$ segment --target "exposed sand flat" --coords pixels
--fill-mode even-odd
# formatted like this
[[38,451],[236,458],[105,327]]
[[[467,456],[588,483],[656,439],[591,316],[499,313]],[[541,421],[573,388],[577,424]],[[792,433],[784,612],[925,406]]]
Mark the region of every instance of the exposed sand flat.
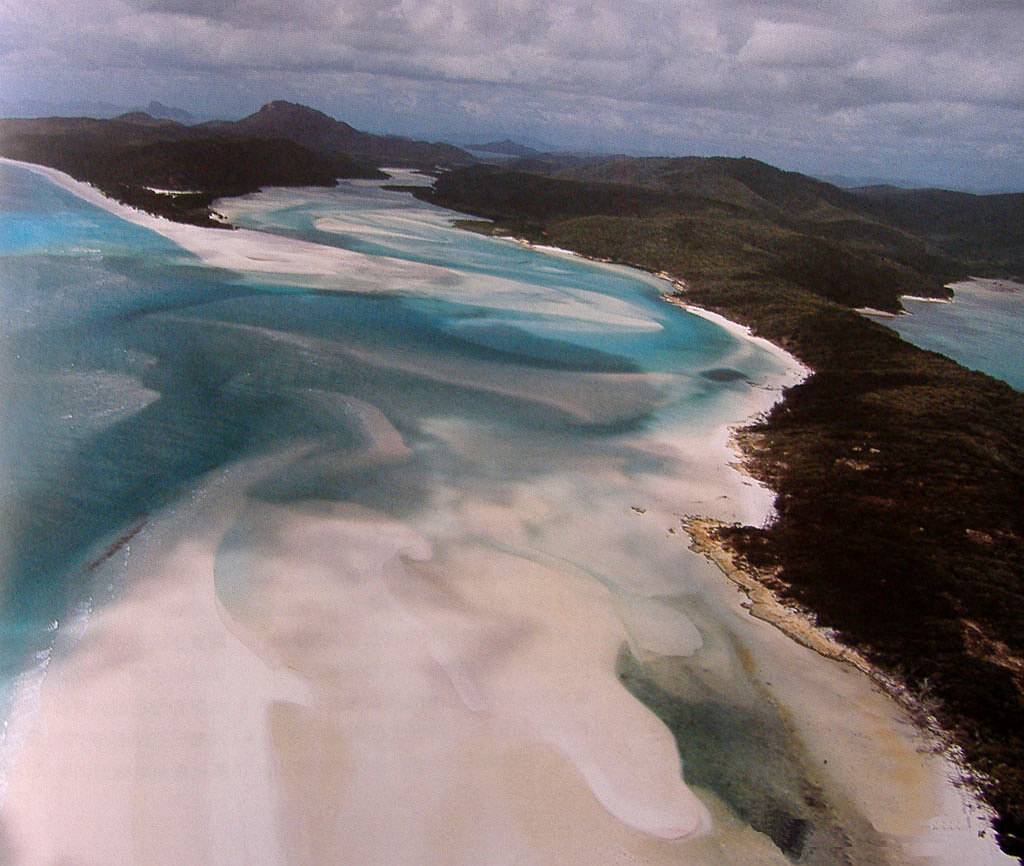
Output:
[[151,525],[131,540],[133,567],[145,572],[118,605],[94,613],[79,643],[64,657],[55,657],[43,687],[39,712],[11,774],[0,820],[12,865],[181,863],[276,864],[284,862],[278,840],[267,710],[274,700],[308,701],[305,685],[286,670],[270,668],[225,627],[214,591],[213,566],[225,514],[209,505],[224,494],[223,481],[206,494],[211,498],[176,519],[172,511],[163,524]]
[[[248,573],[256,591],[238,606],[238,616],[289,666],[312,681],[318,707],[346,732],[345,768],[349,776],[333,832],[370,848],[392,845],[390,863],[436,862],[426,841],[450,821],[442,805],[463,816],[484,810],[490,813],[489,830],[473,829],[472,849],[489,846],[509,832],[492,824],[512,806],[492,775],[493,764],[533,743],[546,745],[570,765],[612,817],[654,836],[672,838],[696,832],[705,822],[703,808],[682,783],[674,744],[662,725],[620,687],[614,674],[614,657],[625,636],[602,589],[489,547],[462,546],[434,553],[407,527],[348,507],[297,520],[285,511],[260,510],[261,534],[274,538],[274,550],[239,549],[229,568]],[[473,862],[455,851],[437,862]],[[404,563],[392,557],[405,550]]]
[[201,194],[201,190],[175,189],[165,189],[146,186],[144,188],[153,193],[172,196],[183,195],[192,195]]
[[399,238],[414,240],[419,239],[419,235],[415,232],[415,226],[404,232],[397,226],[393,229],[383,226],[374,226],[362,221],[350,220],[345,220],[338,217],[322,217],[315,220],[315,227],[321,231],[334,234],[344,234],[358,232],[360,236],[365,236],[394,239]]
[[[614,656],[625,635],[602,588],[528,562],[470,546],[439,559],[424,538],[411,528],[350,506],[303,511],[251,503],[227,546],[223,532],[240,513],[239,483],[255,476],[238,471],[193,498],[194,510],[157,516],[132,545],[133,586],[118,604],[94,615],[81,641],[51,668],[36,721],[12,773],[1,821],[15,866],[213,863],[279,863],[368,862],[407,863],[552,862],[575,849],[568,862],[595,862],[600,845],[613,843],[636,856],[654,841],[693,834],[709,824],[705,809],[683,784],[674,743],[661,723],[622,689],[614,675]],[[569,819],[580,817],[593,825],[595,837],[581,841]],[[638,862],[676,862],[669,843],[660,856]]]
[[[561,431],[517,429],[454,413],[394,423],[368,399],[317,389],[289,389],[287,395],[328,428],[352,434],[343,447],[331,438],[217,474],[122,538],[128,588],[119,601],[93,615],[81,640],[71,634],[55,656],[0,816],[0,862],[14,866],[168,866],[182,864],[582,864],[782,866],[792,860],[739,816],[735,787],[751,785],[774,810],[775,776],[808,783],[781,789],[782,816],[821,794],[844,851],[809,850],[800,862],[821,866],[842,862],[887,866],[1003,862],[947,782],[942,761],[921,752],[922,741],[895,705],[858,673],[808,651],[745,612],[732,586],[686,546],[681,509],[757,524],[771,514],[771,492],[731,470],[726,421],[676,419],[615,437],[577,441]],[[404,353],[367,342],[343,346],[253,326],[209,323],[249,341],[292,341],[302,362],[340,362],[555,406],[585,421],[627,417],[676,382],[645,375],[540,373],[511,377],[511,366]],[[713,713],[677,745],[667,727],[623,686],[617,670],[628,651],[683,710]],[[253,500],[245,491],[303,489],[306,469],[313,479],[335,472],[353,487],[351,504]],[[776,349],[784,369],[729,405],[739,413],[763,411],[804,372]],[[625,310],[596,298],[537,296],[520,300],[606,322]],[[481,293],[482,307],[514,302],[513,285],[428,283],[434,292]],[[738,775],[706,774],[701,788],[692,783],[702,750],[726,767],[732,751],[743,750]],[[351,477],[367,467],[388,470],[361,490]],[[378,488],[393,484],[396,495],[377,507]]]
[[661,325],[639,316],[628,304],[596,292],[545,289],[537,286],[524,293],[522,283],[500,278],[477,278],[443,267],[378,256],[247,229],[216,229],[187,225],[157,217],[112,200],[93,187],[52,168],[6,159],[2,161],[43,175],[61,187],[127,221],[155,231],[200,258],[210,266],[240,272],[254,280],[274,282],[275,276],[293,284],[336,291],[418,294],[503,310],[552,315],[600,326],[636,330],[658,330]]

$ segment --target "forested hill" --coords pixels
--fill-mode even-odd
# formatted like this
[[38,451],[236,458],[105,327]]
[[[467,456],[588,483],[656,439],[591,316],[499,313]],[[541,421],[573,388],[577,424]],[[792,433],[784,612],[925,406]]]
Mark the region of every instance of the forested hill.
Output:
[[[996,828],[1005,851],[1024,856],[1024,631],[1024,395],[999,381],[912,346],[850,308],[864,305],[898,310],[900,294],[948,294],[943,283],[969,273],[1020,277],[1020,222],[1006,225],[998,215],[1019,205],[1020,197],[963,197],[959,194],[850,192],[750,160],[696,159],[616,160],[570,167],[530,163],[531,173],[476,167],[449,172],[419,195],[441,205],[497,221],[479,230],[512,233],[605,259],[667,273],[680,282],[679,299],[722,313],[790,350],[815,372],[740,437],[749,470],[777,492],[777,519],[767,527],[720,527],[717,536],[782,598],[801,606],[908,690],[966,756],[980,789],[998,814]],[[959,213],[965,206],[994,217],[983,225]],[[935,212],[919,217],[913,208],[915,200],[929,201]]]
[[847,190],[798,173],[781,170],[753,159],[705,158],[694,157],[675,159],[614,160],[577,166],[559,175],[580,180],[608,180],[631,183],[705,201],[706,206],[731,211],[734,215],[768,220],[806,234],[859,250],[877,253],[907,265],[929,277],[948,278],[962,271],[1024,276],[1024,193],[981,195],[938,189],[905,189],[888,186]]
[[888,186],[853,190],[867,213],[875,214],[908,231],[929,239],[935,246],[951,256],[990,263],[1018,276],[1024,275],[1024,193],[981,195],[937,189],[904,189]]
[[209,202],[274,184],[332,184],[338,176],[379,176],[375,164],[439,165],[449,159],[434,188],[416,193],[436,203],[498,221],[497,229],[676,277],[684,300],[718,311],[794,352],[815,372],[743,436],[749,467],[777,493],[778,519],[768,527],[723,527],[719,534],[778,594],[803,606],[908,689],[933,713],[969,761],[982,791],[999,815],[997,826],[1005,850],[1024,856],[1024,631],[1024,393],[910,344],[851,309],[864,306],[897,311],[901,294],[948,296],[945,283],[969,274],[1022,277],[1021,196],[976,196],[932,191],[846,190],[749,159],[553,159],[533,155],[512,170],[462,164],[464,152],[388,138],[374,157],[352,128],[305,107],[274,102],[243,122],[187,126],[137,112],[111,121],[60,119],[0,121],[0,155],[53,166],[131,204],[184,221],[210,224]]
[[366,177],[384,178],[378,167],[401,165],[431,168],[473,162],[472,156],[452,146],[363,133],[310,108],[279,101],[238,122],[216,122],[189,126],[136,111],[107,121],[83,118],[0,119],[0,155],[57,168],[123,202],[179,221],[216,226],[209,209],[214,198],[250,193],[264,186],[333,185],[338,178]]
[[[750,159],[688,157],[591,160],[569,167],[530,160],[528,171],[477,165],[440,176],[434,192],[421,195],[459,210],[500,220],[516,233],[533,236],[556,227],[585,243],[608,244],[613,257],[625,260],[645,251],[660,259],[679,246],[694,253],[689,262],[692,277],[734,263],[750,276],[782,280],[848,306],[899,311],[899,294],[947,297],[946,282],[971,274],[1024,275],[1024,219],[1013,219],[1013,208],[1024,210],[1024,196],[971,196],[951,192],[941,200],[941,211],[914,222],[912,202],[928,191],[900,191],[888,197],[871,190],[851,191]],[[644,219],[632,226],[628,246],[615,251],[615,218],[640,216]]]

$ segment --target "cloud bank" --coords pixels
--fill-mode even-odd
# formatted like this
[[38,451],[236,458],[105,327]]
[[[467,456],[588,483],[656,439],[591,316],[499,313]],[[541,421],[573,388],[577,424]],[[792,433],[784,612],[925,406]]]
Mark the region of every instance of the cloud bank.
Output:
[[1024,187],[1024,58],[1018,35],[1024,31],[1024,5],[1018,0],[663,0],[563,2],[544,0],[305,0],[110,0],[6,0],[0,12],[0,102],[93,98],[131,106],[155,98],[209,115],[241,115],[276,97],[301,100],[364,128],[440,137],[512,134],[567,147],[666,153],[743,153],[807,171],[881,174],[960,186]]

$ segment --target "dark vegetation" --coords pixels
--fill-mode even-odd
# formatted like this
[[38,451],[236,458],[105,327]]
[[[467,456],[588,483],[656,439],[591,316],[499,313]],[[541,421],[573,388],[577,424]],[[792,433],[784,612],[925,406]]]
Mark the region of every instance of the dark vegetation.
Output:
[[878,213],[903,229],[921,235],[945,253],[968,260],[974,271],[988,271],[994,268],[1018,275],[1024,275],[1024,194],[979,195],[938,189],[906,190],[883,186],[866,188],[855,191],[870,212]]
[[[471,162],[473,158],[456,147],[360,132],[315,110],[289,103],[274,102],[244,120],[188,126],[135,111],[115,119],[61,118],[0,120],[0,155],[53,167],[94,185],[113,198],[144,210],[184,222],[210,226],[222,225],[211,215],[210,206],[216,198],[250,193],[266,186],[333,186],[338,178],[368,177],[384,178],[377,165],[431,167]],[[152,190],[173,190],[175,194],[159,193]]]
[[[998,813],[996,828],[1004,851],[1024,855],[1024,585],[1024,396],[1003,383],[913,346],[851,309],[864,305],[897,311],[901,294],[944,295],[943,283],[968,273],[1016,275],[1024,246],[1019,215],[1024,196],[981,197],[919,191],[851,192],[749,160],[616,160],[568,169],[551,165],[546,176],[475,167],[446,174],[422,196],[454,209],[494,219],[500,229],[685,280],[681,299],[724,314],[790,350],[815,372],[741,435],[749,468],[777,492],[777,519],[767,528],[723,527],[721,537],[780,594],[807,609],[906,688],[918,706],[933,715],[966,757],[980,791]],[[921,216],[915,210],[922,200],[934,209]]]
[[[722,313],[792,351],[815,373],[742,435],[751,470],[778,492],[778,518],[768,528],[725,527],[720,536],[783,595],[806,608],[902,683],[963,751],[983,794],[998,812],[997,829],[1005,851],[1024,855],[1024,740],[1019,725],[1024,703],[1024,393],[917,348],[853,311],[862,305],[896,312],[901,294],[948,296],[944,283],[968,274],[1018,276],[1024,272],[1024,195],[986,196],[879,188],[851,191],[747,159],[589,159],[530,154],[507,170],[478,164],[457,148],[361,133],[312,109],[275,102],[243,121],[189,126],[136,113],[110,121],[59,118],[0,121],[0,154],[58,168],[128,203],[183,221],[211,224],[210,201],[274,184],[333,184],[336,177],[379,176],[375,165],[448,166],[433,189],[416,189],[416,196],[499,223],[498,229],[685,280],[682,299]],[[179,196],[151,192],[145,187],[192,191]]]

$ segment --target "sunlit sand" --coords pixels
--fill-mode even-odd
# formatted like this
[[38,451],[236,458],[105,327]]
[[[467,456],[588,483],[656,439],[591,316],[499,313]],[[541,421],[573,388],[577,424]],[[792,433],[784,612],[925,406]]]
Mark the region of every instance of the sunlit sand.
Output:
[[[734,586],[690,546],[681,522],[686,513],[758,525],[772,518],[772,493],[731,467],[730,426],[766,410],[807,372],[778,349],[707,313],[740,342],[732,352],[763,351],[757,388],[738,382],[720,403],[650,422],[668,399],[706,382],[698,373],[578,371],[400,348],[368,338],[347,342],[186,312],[161,313],[160,328],[200,327],[214,347],[241,340],[259,360],[232,387],[266,387],[347,440],[331,444],[302,429],[287,446],[210,471],[120,539],[117,557],[93,556],[90,580],[124,587],[122,594],[64,624],[40,691],[25,694],[0,817],[0,861],[17,866],[169,866],[173,864],[615,864],[746,866],[792,863],[776,839],[743,819],[743,809],[790,818],[817,796],[825,803],[800,862],[982,864],[1005,862],[978,833],[985,825],[900,709],[861,673],[808,650],[747,613]],[[509,308],[630,334],[658,333],[661,326],[645,308],[583,290],[516,296],[513,283],[251,232],[169,226],[172,238],[216,266],[240,271],[336,277],[349,289],[381,268],[384,282],[401,274],[417,297],[480,298],[481,320]],[[407,383],[394,400],[469,393],[539,413],[535,426],[459,411],[454,398],[416,416],[388,413],[367,394],[281,384],[260,367],[274,358]],[[721,722],[679,741],[654,708],[626,687],[630,670],[671,708]],[[158,394],[129,379],[94,377],[96,389],[132,386],[119,419],[150,407]],[[735,750],[749,750],[741,783],[707,770],[730,765]],[[748,783],[760,799],[751,804],[731,786]],[[60,180],[77,195],[97,197],[87,186]]]

